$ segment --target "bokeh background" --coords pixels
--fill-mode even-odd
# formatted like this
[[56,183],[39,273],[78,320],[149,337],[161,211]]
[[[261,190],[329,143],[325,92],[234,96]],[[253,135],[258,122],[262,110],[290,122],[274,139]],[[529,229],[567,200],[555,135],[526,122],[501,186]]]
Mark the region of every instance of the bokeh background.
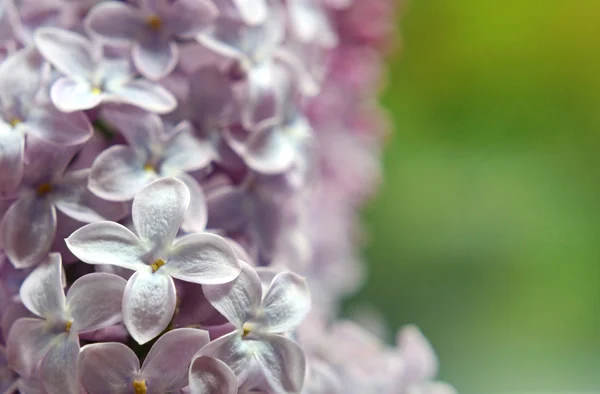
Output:
[[411,0],[398,18],[403,50],[393,52],[388,60],[388,76],[382,99],[393,123],[393,131],[385,149],[383,183],[379,194],[365,209],[364,220],[368,237],[364,251],[371,272],[363,290],[351,303],[371,302],[382,310],[393,330],[407,323],[417,323],[435,346],[441,363],[440,378],[454,384],[462,394],[515,393],[600,393],[600,0],[460,0]]

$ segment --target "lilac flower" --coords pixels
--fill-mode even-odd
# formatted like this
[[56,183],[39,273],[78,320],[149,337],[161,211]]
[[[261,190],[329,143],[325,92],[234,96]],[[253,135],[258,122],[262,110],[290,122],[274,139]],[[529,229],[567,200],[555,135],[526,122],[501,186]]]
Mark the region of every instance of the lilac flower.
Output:
[[111,1],[100,3],[89,12],[86,21],[86,26],[94,33],[98,35],[103,39],[113,43],[133,43],[132,53],[133,57],[133,62],[142,75],[152,80],[158,80],[172,72],[178,62],[179,53],[176,38],[193,38],[198,34],[216,18],[217,10],[213,4],[206,0],[179,0],[175,1],[159,0],[138,0],[139,8],[121,2]]
[[34,37],[36,46],[45,58],[59,71],[65,76],[54,82],[51,89],[51,95],[52,101],[61,111],[66,112],[93,108],[104,102],[123,103],[134,105],[152,112],[165,113],[172,111],[176,106],[176,100],[173,95],[159,85],[134,76],[130,68],[129,61],[118,56],[109,58],[110,54],[99,47],[94,47],[88,39],[78,34],[65,30],[48,27],[37,29]]
[[194,178],[186,174],[186,172],[197,170],[209,164],[210,156],[202,154],[202,143],[195,138],[190,123],[182,121],[166,132],[162,120],[158,115],[138,110],[115,108],[104,112],[104,119],[120,130],[130,145],[115,145],[103,151],[93,163],[89,180],[89,187],[92,192],[104,199],[115,201],[131,200],[148,183],[161,177],[175,176],[186,184],[191,194],[190,204],[185,214],[182,227],[187,231],[204,231],[207,215],[204,195],[200,186]]
[[[306,282],[299,276],[290,272],[286,272],[276,275],[271,283],[267,292],[263,294],[260,278],[254,269],[246,263],[242,263],[242,271],[237,279],[230,283],[222,285],[203,285],[204,293],[209,302],[236,327],[235,331],[213,341],[201,350],[200,354],[218,358],[226,362],[232,369],[241,383],[247,380],[251,382],[264,380],[268,389],[276,392],[287,391],[297,392],[302,388],[305,372],[305,356],[298,344],[282,334],[294,330],[304,318],[310,308],[310,296]],[[260,373],[254,373],[257,368]]]
[[145,358],[141,368],[137,355],[125,345],[120,343],[99,343],[87,345],[82,348],[79,360],[79,374],[83,388],[90,394],[106,394],[111,393],[134,394],[147,394],[174,393],[188,385],[188,367],[194,354],[210,341],[207,331],[190,328],[181,328],[167,332],[156,341]]
[[10,56],[0,64],[0,149],[2,153],[0,157],[0,165],[2,169],[0,177],[0,190],[7,192],[13,191],[21,180],[24,157],[25,139],[27,135],[33,135],[38,138],[65,146],[82,144],[91,136],[92,130],[91,124],[85,115],[80,112],[65,114],[59,112],[49,103],[44,102],[36,97],[42,87],[41,71],[43,60],[37,51],[32,46],[20,50]]
[[73,149],[49,149],[45,144],[33,143],[29,153],[30,159],[24,170],[23,180],[15,199],[0,223],[1,240],[5,251],[13,265],[18,268],[30,267],[38,262],[48,251],[53,243],[57,225],[56,208],[68,216],[81,222],[90,222],[108,219],[118,220],[126,214],[126,207],[122,204],[103,201],[88,191],[86,186],[89,170],[70,171],[66,168],[74,154]]
[[198,356],[193,359],[189,368],[189,388],[188,390],[190,394],[210,394],[214,393],[225,394],[234,394],[238,393],[238,386],[236,376],[227,364],[218,359],[205,356]]
[[239,262],[227,241],[218,236],[207,233],[191,234],[173,242],[183,219],[184,213],[189,204],[190,194],[185,184],[174,178],[164,178],[148,184],[134,199],[132,209],[133,222],[137,235],[120,224],[109,222],[92,223],[77,230],[65,241],[73,254],[88,264],[110,264],[136,271],[128,281],[123,300],[124,322],[131,335],[138,343],[143,344],[154,338],[167,327],[175,310],[176,298],[173,278],[200,284],[215,284],[228,282],[236,278],[240,271]]
[[120,304],[126,281],[118,276],[104,273],[95,273],[84,276],[74,282],[65,296],[63,289],[63,275],[60,254],[50,254],[46,260],[26,279],[21,288],[20,293],[23,303],[40,318],[22,318],[15,322],[10,332],[7,344],[7,352],[9,364],[20,376],[27,377],[39,376],[43,380],[46,391],[50,394],[75,394],[79,392],[76,381],[77,358],[79,354],[78,334],[109,326],[122,320]]

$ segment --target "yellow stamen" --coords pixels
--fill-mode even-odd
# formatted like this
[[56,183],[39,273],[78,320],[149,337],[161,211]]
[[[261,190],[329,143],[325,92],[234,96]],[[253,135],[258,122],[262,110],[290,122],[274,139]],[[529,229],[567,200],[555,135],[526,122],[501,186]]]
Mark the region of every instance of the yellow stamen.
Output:
[[97,95],[101,94],[102,93],[102,89],[101,88],[97,86],[93,86],[91,90],[92,94]]
[[155,15],[151,15],[153,16],[148,17],[146,21],[147,25],[152,29],[154,30],[158,30],[162,27],[163,23],[161,19],[157,16]]
[[72,325],[72,321],[68,321],[65,326],[65,332],[69,333],[71,329]]
[[143,168],[144,168],[145,171],[152,172],[156,172],[156,168],[151,164],[150,163],[146,163]]
[[251,327],[248,323],[244,323],[243,328],[242,326],[243,330],[242,338],[244,338],[248,336],[251,332]]
[[49,193],[53,190],[53,186],[49,183],[42,183],[44,184],[40,184],[36,189],[38,196],[42,197]]
[[135,380],[134,379],[133,384],[135,394],[147,394],[147,389],[146,382],[145,380],[141,381]]
[[16,127],[18,124],[22,123],[22,119],[18,118],[14,118],[9,121],[11,122],[9,122],[12,127]]
[[155,272],[161,267],[167,263],[163,260],[164,259],[159,258],[152,264],[151,265],[152,270],[153,274]]

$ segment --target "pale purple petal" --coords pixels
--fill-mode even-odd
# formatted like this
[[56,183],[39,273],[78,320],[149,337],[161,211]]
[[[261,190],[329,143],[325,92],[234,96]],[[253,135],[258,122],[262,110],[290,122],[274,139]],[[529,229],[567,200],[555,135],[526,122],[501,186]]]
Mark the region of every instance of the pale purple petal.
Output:
[[63,113],[51,106],[37,107],[30,111],[27,121],[27,129],[29,133],[33,134],[42,139],[66,146],[75,145],[79,145],[87,141],[92,135],[93,129],[88,118],[83,112]]
[[233,102],[233,92],[231,82],[221,70],[216,65],[206,65],[197,70],[190,78],[189,104],[192,109],[190,117],[197,124],[204,127],[208,126],[213,127],[224,114],[226,110]]
[[184,183],[174,178],[164,178],[152,182],[140,191],[133,201],[132,210],[132,217],[135,229],[142,242],[158,251],[171,246],[182,222],[185,211],[189,204],[190,194]]
[[54,339],[52,344],[40,364],[40,375],[44,386],[48,394],[77,394],[80,392],[77,382],[77,360],[80,349],[77,336],[72,334],[63,333]]
[[228,394],[237,394],[238,383],[235,375],[231,369],[222,361],[215,358],[205,356],[195,357],[190,366],[189,373],[189,388],[191,394],[209,394],[213,393]]
[[237,378],[239,383],[243,382],[247,377],[252,368],[252,354],[248,346],[248,341],[242,340],[241,333],[236,330],[212,341],[201,349],[197,356],[208,356],[222,360],[234,373]]
[[31,376],[36,369],[51,343],[56,336],[56,333],[51,331],[45,321],[35,318],[23,318],[16,321],[12,327],[7,340],[7,357],[11,368],[22,376]]
[[4,310],[2,314],[1,324],[2,332],[2,337],[6,343],[11,327],[18,319],[26,317],[29,318],[37,317],[32,313],[20,302],[11,302]]
[[18,103],[18,100],[32,100],[35,95],[42,86],[41,79],[41,72],[43,59],[39,53],[32,45],[16,52],[4,59],[0,65],[0,101],[6,108]]
[[90,10],[86,18],[85,23],[87,30],[101,37],[102,39],[116,43],[127,43],[138,38],[145,24],[143,17],[140,11],[131,5],[120,2],[105,2],[99,4]]
[[104,93],[99,93],[92,91],[92,86],[88,83],[84,81],[71,79],[70,77],[62,77],[52,84],[50,94],[53,104],[60,110],[64,112],[72,112],[80,110],[85,110],[93,108],[99,105],[105,97]]
[[117,202],[106,201],[91,193],[87,186],[90,172],[90,168],[69,172],[59,181],[54,184],[54,189],[52,193],[52,199],[57,209],[68,216],[78,221],[86,223],[104,220],[119,220],[128,214],[128,208],[126,204]]
[[159,116],[136,107],[121,105],[105,106],[102,111],[102,118],[119,131],[124,137],[132,148],[139,152],[143,152],[145,156],[149,156],[151,149],[154,145],[162,144],[165,133],[163,122]]
[[301,347],[295,342],[283,336],[271,334],[268,334],[261,337],[261,341],[254,342],[255,350],[253,354],[270,388],[275,392],[299,392],[302,388],[305,379],[306,369],[306,362],[304,353]]
[[209,214],[207,226],[211,228],[223,229],[227,231],[233,231],[238,230],[243,227],[248,219],[245,210],[246,203],[248,196],[247,191],[241,188],[227,185],[210,191],[207,197],[207,205]]
[[246,321],[258,311],[262,297],[261,282],[255,270],[245,262],[240,261],[241,267],[241,271],[238,277],[233,282],[217,285],[203,285],[204,293],[209,302],[224,316],[239,329]]
[[21,134],[15,131],[6,123],[0,121],[0,192],[12,192],[17,188],[21,180],[23,172],[24,140]]
[[208,233],[198,233],[188,235],[176,241],[170,250],[167,263],[164,268],[167,273],[177,279],[200,284],[218,284],[232,281],[240,274],[241,268],[235,253],[227,241],[220,236]]
[[187,185],[190,195],[190,203],[184,214],[184,219],[181,226],[182,230],[189,233],[198,232],[203,232],[206,228],[208,212],[205,197],[201,187],[195,179],[186,173],[183,173],[176,177]]
[[145,251],[136,235],[122,225],[112,222],[102,222],[92,223],[82,227],[69,236],[65,241],[70,251],[79,259],[89,264],[110,264],[133,270],[135,270],[146,267],[145,263],[141,260]]
[[154,113],[165,114],[174,110],[177,105],[177,100],[171,93],[160,85],[143,79],[136,79],[120,84],[116,84],[106,92],[111,94],[105,100],[116,103],[123,103],[130,104]]
[[116,275],[107,273],[92,273],[83,276],[76,280],[69,289],[66,297],[67,307],[70,312],[73,319],[73,324],[71,328],[74,332],[79,333],[92,331],[112,325],[122,321],[122,314],[121,307],[126,280]]
[[34,39],[36,45],[38,49],[46,59],[57,69],[62,73],[73,78],[79,78],[85,80],[90,80],[91,74],[95,68],[91,46],[91,43],[84,37],[76,33],[65,30],[52,27],[41,27],[35,32]]
[[115,145],[105,150],[97,157],[92,166],[88,186],[91,191],[98,196],[104,199],[112,201],[125,201],[133,199],[142,188],[157,177],[155,172],[144,168],[145,163],[140,159],[142,159],[134,149],[125,145]]
[[40,261],[50,248],[53,242],[56,229],[56,211],[54,207],[47,199],[38,198],[34,193],[21,198],[14,203],[6,213],[0,225],[2,244],[13,265],[18,268],[30,267]]
[[176,0],[172,6],[172,13],[174,17],[168,22],[170,31],[174,34],[184,38],[193,38],[217,18],[218,14],[218,10],[211,1],[199,0]]
[[170,276],[162,274],[160,270],[153,274],[148,266],[148,270],[140,270],[133,274],[127,283],[123,299],[123,305],[124,323],[132,337],[140,344],[144,344],[157,336],[168,326],[175,310],[176,299],[174,282]]
[[268,8],[266,0],[255,0],[251,1],[247,0],[233,0],[243,20],[250,25],[259,24],[263,22],[267,19],[268,15]]
[[163,154],[163,160],[161,165],[162,171],[165,175],[176,175],[181,172],[185,172],[194,171],[206,167],[212,161],[212,155],[207,152],[206,146],[206,142],[197,138],[194,134],[192,126],[189,122],[184,121],[176,125],[174,129],[169,132],[175,136],[169,142]]
[[66,305],[62,281],[63,275],[61,257],[59,253],[50,253],[30,275],[25,280],[21,286],[19,294],[24,305],[33,313],[47,320],[59,320],[64,318]]
[[169,331],[158,339],[146,357],[141,370],[141,374],[148,382],[148,386],[152,388],[152,392],[173,392],[187,386],[188,382],[188,370],[192,357],[203,347],[211,341],[207,331],[193,328],[182,328]]
[[266,122],[250,136],[247,142],[244,158],[249,167],[258,172],[265,174],[274,174],[283,172],[291,166],[295,158],[295,150],[289,138],[284,132],[280,126],[272,122]]
[[158,80],[168,75],[174,70],[177,63],[179,54],[178,47],[176,42],[164,39],[158,36],[154,37],[144,37],[133,45],[132,54],[133,63],[143,76],[151,80]]
[[310,292],[306,280],[295,273],[289,272],[284,272],[276,275],[271,283],[268,291],[265,295],[262,303],[263,310],[257,320],[266,331],[273,333],[281,333],[294,330],[305,318],[311,307],[311,301]]
[[79,368],[80,380],[84,389],[90,394],[94,394],[133,393],[132,380],[139,373],[140,367],[138,358],[132,350],[124,344],[118,343],[97,343],[84,346],[81,350],[78,363]]
[[406,367],[404,380],[411,382],[433,379],[438,372],[438,361],[434,350],[429,342],[417,327],[413,326],[406,326],[399,331],[397,335],[397,345],[400,351]]

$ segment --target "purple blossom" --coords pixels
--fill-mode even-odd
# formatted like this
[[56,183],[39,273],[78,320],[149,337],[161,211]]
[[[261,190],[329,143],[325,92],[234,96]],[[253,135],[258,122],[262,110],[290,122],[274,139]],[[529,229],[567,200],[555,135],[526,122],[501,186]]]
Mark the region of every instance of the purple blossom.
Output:
[[289,272],[282,273],[274,277],[267,291],[263,294],[261,282],[255,270],[246,263],[242,263],[242,272],[233,282],[223,285],[203,285],[204,292],[208,301],[236,327],[234,331],[212,342],[201,350],[200,354],[218,358],[226,362],[232,369],[241,383],[246,381],[253,382],[263,379],[269,390],[282,391],[299,391],[303,385],[305,370],[305,362],[304,353],[297,343],[283,335],[295,329],[301,322],[310,309],[310,296],[306,282],[301,277]]
[[66,215],[81,222],[91,222],[108,219],[116,220],[122,218],[126,213],[124,204],[112,203],[99,199],[87,190],[87,181],[89,174],[89,169],[69,171],[67,167],[74,153],[73,149],[60,149],[48,150],[44,145],[34,142],[29,153],[29,162],[25,167],[22,182],[0,224],[1,239],[4,250],[15,267],[20,268],[29,267],[37,263],[50,249],[53,243],[57,224],[57,209]]
[[88,264],[110,264],[136,271],[128,281],[123,300],[124,322],[131,335],[138,343],[143,344],[154,338],[167,327],[175,311],[176,297],[173,278],[194,283],[207,284],[225,283],[236,278],[240,271],[238,260],[228,243],[220,237],[209,233],[194,233],[175,240],[177,233],[190,200],[190,194],[185,184],[174,178],[164,178],[151,183],[140,192],[133,201],[132,214],[133,222],[137,235],[122,225],[111,222],[98,222],[82,227],[65,240],[73,254]]
[[88,29],[108,42],[133,44],[132,49],[133,62],[142,75],[152,80],[158,80],[172,72],[178,62],[179,52],[176,38],[193,38],[198,34],[216,18],[217,10],[213,4],[206,0],[178,0],[173,2],[165,0],[138,0],[138,7],[120,2],[112,1],[100,3],[90,11],[85,22]]
[[99,46],[94,46],[92,42],[83,36],[69,31],[50,27],[37,29],[34,39],[36,46],[45,58],[64,76],[53,82],[50,94],[52,101],[62,112],[69,112],[94,108],[103,102],[131,104],[152,112],[161,113],[167,113],[173,110],[177,104],[173,95],[159,85],[144,79],[135,77],[132,71],[128,60],[121,57],[111,57]]
[[116,108],[103,111],[104,119],[121,131],[130,145],[115,145],[103,151],[93,163],[89,180],[89,187],[92,192],[104,199],[114,201],[131,200],[148,183],[161,177],[174,176],[186,184],[190,192],[190,203],[184,217],[183,228],[187,231],[204,231],[207,214],[203,191],[195,179],[185,173],[206,167],[210,161],[210,156],[202,154],[203,144],[195,138],[190,123],[183,121],[166,131],[162,120],[158,115],[137,110],[126,110]]
[[125,280],[115,275],[100,273],[87,275],[74,282],[65,296],[63,289],[63,275],[60,254],[50,254],[26,280],[21,287],[20,295],[26,307],[40,318],[22,318],[16,321],[11,329],[7,343],[7,354],[10,367],[21,376],[27,378],[38,376],[44,381],[45,390],[50,394],[78,393],[75,375],[79,349],[78,334],[109,326],[122,320],[120,304],[123,292],[126,284]]
[[206,331],[190,328],[181,328],[167,332],[156,341],[145,358],[141,368],[137,355],[128,347],[121,343],[106,342],[87,345],[82,348],[79,360],[79,370],[80,378],[83,388],[90,394],[120,393],[135,394],[141,393],[154,394],[177,391],[188,385],[188,368],[193,355],[209,342],[209,337]]

